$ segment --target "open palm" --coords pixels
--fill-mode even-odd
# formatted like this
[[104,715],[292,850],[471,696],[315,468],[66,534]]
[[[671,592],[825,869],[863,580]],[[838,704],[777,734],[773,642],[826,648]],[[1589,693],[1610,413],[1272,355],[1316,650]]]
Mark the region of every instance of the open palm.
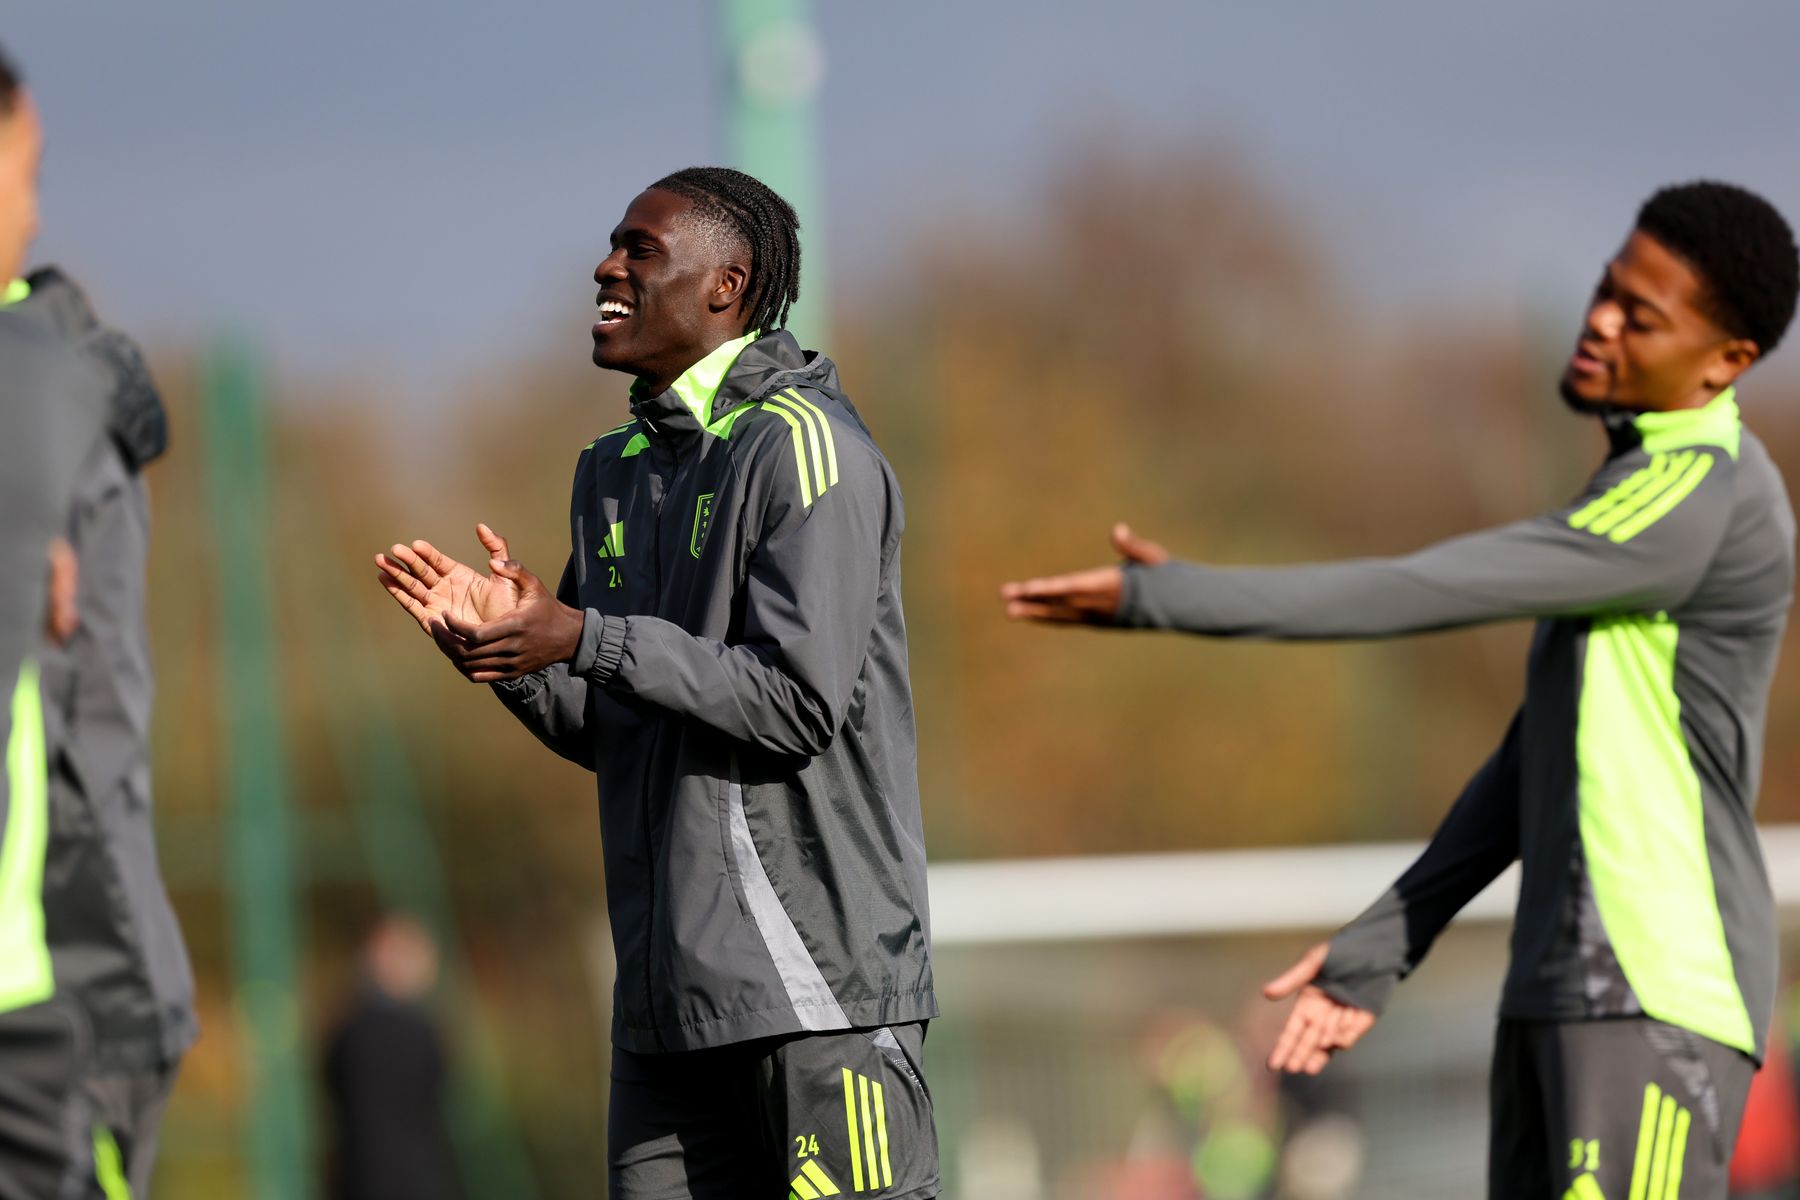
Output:
[[[520,604],[520,588],[515,581],[499,575],[486,575],[447,555],[421,539],[408,546],[397,544],[375,558],[384,588],[428,633],[437,634],[451,616],[468,625],[480,625],[509,613]],[[475,530],[491,559],[507,560],[509,556],[506,540],[482,523]]]

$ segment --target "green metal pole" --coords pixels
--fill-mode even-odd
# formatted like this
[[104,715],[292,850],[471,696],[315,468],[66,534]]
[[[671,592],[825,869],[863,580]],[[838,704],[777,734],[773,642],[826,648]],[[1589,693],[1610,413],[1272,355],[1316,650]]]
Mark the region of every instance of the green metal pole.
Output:
[[824,78],[825,48],[811,23],[809,0],[719,0],[729,100],[729,157],[738,168],[758,177],[786,199],[799,215],[802,233],[802,294],[790,317],[789,326],[804,345],[818,347],[829,341],[828,267],[820,180],[816,99]]
[[[398,716],[374,666],[373,633],[349,596],[363,581],[350,578],[342,548],[346,543],[342,505],[326,498],[308,516],[313,525],[327,521],[328,536],[300,544],[295,562],[310,590],[300,598],[297,634],[308,651],[303,662],[321,662],[325,646],[348,647],[352,652],[314,685],[331,687],[338,700],[327,707],[327,730],[362,851],[363,866],[387,912],[408,914],[424,923],[438,943],[444,966],[444,992],[452,1010],[455,1043],[447,1114],[466,1195],[536,1200],[540,1193],[524,1138],[505,1091],[503,1055],[492,1017],[477,990],[458,935],[450,880]],[[310,454],[297,463],[299,485],[311,494],[329,496],[330,476],[322,460]]]
[[211,353],[205,375],[202,411],[209,506],[214,528],[219,640],[218,700],[225,767],[227,882],[237,1004],[249,1045],[248,1155],[253,1195],[260,1200],[307,1200],[312,1194],[305,1065],[301,1056],[296,960],[298,942],[294,846],[282,742],[281,689],[275,645],[275,612],[267,548],[272,545],[264,409],[259,365],[246,345],[226,342]]

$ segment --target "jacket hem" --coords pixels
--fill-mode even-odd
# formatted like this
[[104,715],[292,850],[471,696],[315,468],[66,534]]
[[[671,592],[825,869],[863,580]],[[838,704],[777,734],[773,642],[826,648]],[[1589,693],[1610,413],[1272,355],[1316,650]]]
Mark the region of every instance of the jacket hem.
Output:
[[614,1019],[612,1041],[618,1047],[637,1054],[703,1049],[767,1037],[877,1027],[934,1019],[940,1014],[933,989],[916,992],[890,994],[860,1001],[838,1002],[845,1019],[825,1026],[803,1019],[802,1014],[826,1005],[792,1005],[671,1026],[636,1027]]

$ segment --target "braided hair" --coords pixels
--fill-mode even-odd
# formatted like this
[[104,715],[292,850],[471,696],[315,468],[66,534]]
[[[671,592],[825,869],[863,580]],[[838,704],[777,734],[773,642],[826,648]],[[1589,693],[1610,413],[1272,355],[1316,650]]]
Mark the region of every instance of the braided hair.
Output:
[[745,173],[725,167],[692,167],[671,173],[650,186],[690,200],[694,217],[739,240],[750,255],[749,274],[743,305],[749,310],[745,329],[770,332],[784,327],[791,308],[800,295],[801,250],[798,218],[793,208],[766,184]]

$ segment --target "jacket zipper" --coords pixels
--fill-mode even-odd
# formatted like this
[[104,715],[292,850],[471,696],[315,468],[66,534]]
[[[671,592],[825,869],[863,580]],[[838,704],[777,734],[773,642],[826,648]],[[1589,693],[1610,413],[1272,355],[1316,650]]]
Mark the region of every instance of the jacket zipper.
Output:
[[[646,862],[649,875],[649,921],[644,968],[647,1006],[653,1031],[659,1048],[667,1050],[657,1013],[654,995],[656,863],[654,844],[655,840],[651,797],[646,789],[641,800],[643,826],[652,844],[647,847]],[[670,439],[665,445],[668,457],[668,474],[663,477],[660,493],[652,497],[651,513],[652,589],[649,608],[650,614],[661,618],[663,577],[661,543],[663,511],[680,472],[681,462],[677,441]],[[657,722],[652,747],[653,758],[661,737],[662,723]],[[661,457],[653,440],[652,457],[661,466]],[[647,418],[645,422],[653,433],[661,433]]]

